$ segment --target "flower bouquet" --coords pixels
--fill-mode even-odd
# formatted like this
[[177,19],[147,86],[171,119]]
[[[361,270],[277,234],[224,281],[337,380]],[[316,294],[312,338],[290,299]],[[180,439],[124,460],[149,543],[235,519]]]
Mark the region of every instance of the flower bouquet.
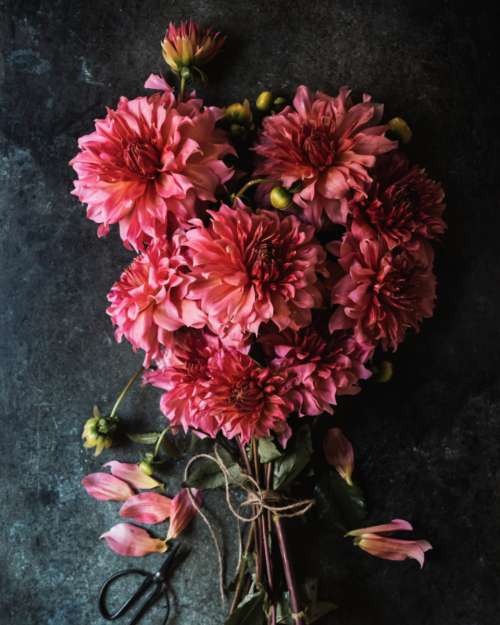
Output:
[[[151,93],[131,100],[124,98],[95,124],[95,131],[79,139],[79,151],[71,163],[77,175],[73,193],[87,205],[87,217],[99,224],[98,235],[104,237],[115,223],[125,247],[135,255],[107,296],[117,342],[124,338],[144,355],[143,367],[128,383],[108,416],[96,408],[84,428],[85,447],[95,447],[96,454],[111,446],[120,426],[116,409],[136,378],[162,390],[160,407],[168,422],[159,432],[127,435],[135,443],[152,446],[137,464],[109,461],[110,472],[91,473],[82,483],[94,498],[123,501],[119,514],[126,520],[102,535],[109,547],[121,555],[136,556],[165,551],[197,513],[208,524],[221,570],[220,589],[223,600],[230,594],[227,623],[310,624],[335,606],[318,600],[312,584],[300,585],[294,572],[286,530],[287,517],[305,517],[326,503],[345,512],[337,521],[337,528],[368,554],[392,560],[415,559],[422,567],[429,542],[390,537],[392,533],[413,530],[409,522],[398,519],[370,527],[362,527],[366,512],[363,495],[353,480],[354,450],[331,416],[342,396],[358,394],[366,380],[389,381],[392,369],[383,352],[396,350],[409,330],[418,330],[423,319],[432,316],[435,300],[432,243],[445,232],[443,188],[409,160],[399,146],[411,140],[411,130],[401,117],[383,122],[383,107],[364,94],[357,102],[345,86],[334,96],[299,86],[291,101],[265,90],[251,106],[248,100],[221,108],[207,105],[190,88],[194,79],[206,80],[205,65],[223,49],[224,37],[190,22],[169,26],[162,44],[163,56],[178,85],[176,89],[161,75],[151,75],[144,85]],[[202,507],[202,490],[221,487],[229,510],[239,524],[239,557],[233,580],[225,582],[219,538],[208,511]],[[164,457],[184,457],[184,487],[173,497],[167,496],[158,472]],[[157,538],[143,526],[170,520],[165,538]]]

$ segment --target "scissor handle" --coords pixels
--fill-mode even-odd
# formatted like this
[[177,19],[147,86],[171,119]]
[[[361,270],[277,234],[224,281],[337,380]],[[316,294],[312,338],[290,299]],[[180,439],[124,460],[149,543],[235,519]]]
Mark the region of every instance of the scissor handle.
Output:
[[[143,616],[164,593],[167,602],[165,619],[163,621],[163,625],[167,623],[170,608],[167,591],[163,581],[150,573],[140,569],[130,569],[113,574],[102,586],[99,596],[99,610],[101,614],[106,620],[113,621],[121,617],[143,596],[152,585],[156,587],[139,609],[129,625],[136,625]],[[130,598],[114,613],[110,613],[106,604],[107,593],[112,584],[119,578],[134,575],[139,575],[145,578],[140,585]]]

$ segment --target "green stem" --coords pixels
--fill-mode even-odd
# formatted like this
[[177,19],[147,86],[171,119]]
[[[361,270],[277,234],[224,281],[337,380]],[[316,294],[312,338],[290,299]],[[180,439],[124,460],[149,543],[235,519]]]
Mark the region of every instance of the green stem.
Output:
[[161,445],[164,439],[170,428],[171,427],[166,427],[161,433],[155,445],[154,451],[153,454],[153,458],[157,456]]
[[280,182],[279,180],[262,178],[259,178],[248,181],[235,195],[235,198],[241,197],[245,193],[247,189],[253,186],[258,184],[271,183],[275,183],[279,184]]
[[186,76],[181,74],[180,80],[179,95],[179,100],[181,103],[184,99],[185,90],[187,81]]
[[136,380],[139,376],[145,369],[141,366],[139,370],[132,376],[123,389],[117,398],[110,413],[109,418],[113,419],[118,408],[121,403]]

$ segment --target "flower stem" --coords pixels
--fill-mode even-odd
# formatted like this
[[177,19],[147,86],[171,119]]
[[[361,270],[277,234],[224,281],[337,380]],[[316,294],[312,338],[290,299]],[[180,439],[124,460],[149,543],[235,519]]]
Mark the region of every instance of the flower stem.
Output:
[[292,612],[292,617],[294,621],[295,625],[305,625],[305,620],[304,613],[300,611],[299,606],[296,587],[296,583],[294,574],[289,557],[288,548],[281,520],[278,515],[274,515],[273,520],[282,561],[286,581],[290,598],[290,604]]
[[186,86],[186,78],[185,76],[181,74],[180,80],[179,95],[179,100],[181,103],[184,99],[185,90]]
[[246,542],[238,570],[237,578],[237,582],[231,605],[229,613],[229,617],[234,612],[239,603],[242,594],[245,570],[247,565],[248,554],[253,542],[255,533],[255,525],[252,524],[248,533]]
[[235,198],[241,197],[245,193],[247,189],[251,187],[259,184],[270,183],[280,183],[280,180],[262,178],[259,178],[248,181],[235,195]]
[[140,374],[144,371],[144,367],[141,366],[139,370],[131,377],[115,401],[114,405],[109,416],[110,419],[113,419],[119,406]]

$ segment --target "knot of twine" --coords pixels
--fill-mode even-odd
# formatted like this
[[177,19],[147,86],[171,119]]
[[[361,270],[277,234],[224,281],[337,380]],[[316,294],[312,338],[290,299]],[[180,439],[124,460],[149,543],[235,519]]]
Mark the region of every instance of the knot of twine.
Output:
[[[315,503],[314,499],[308,499],[296,501],[290,499],[275,491],[261,488],[257,480],[247,473],[242,472],[241,479],[235,480],[219,453],[216,444],[213,455],[199,454],[192,457],[186,465],[184,472],[184,483],[188,482],[190,468],[196,462],[205,459],[215,463],[223,476],[226,502],[230,511],[237,521],[239,541],[239,552],[236,570],[240,568],[242,557],[242,550],[241,537],[239,529],[239,522],[250,523],[255,521],[266,511],[278,517],[296,517],[304,515]],[[225,603],[224,582],[224,565],[222,551],[212,524],[200,507],[188,487],[188,493],[192,504],[207,526],[216,550],[219,568],[219,586],[222,602]],[[236,507],[231,498],[231,484],[245,492],[248,497]],[[238,508],[247,508],[252,506],[253,512],[248,515],[242,515]]]

